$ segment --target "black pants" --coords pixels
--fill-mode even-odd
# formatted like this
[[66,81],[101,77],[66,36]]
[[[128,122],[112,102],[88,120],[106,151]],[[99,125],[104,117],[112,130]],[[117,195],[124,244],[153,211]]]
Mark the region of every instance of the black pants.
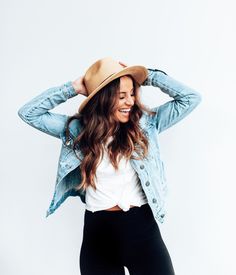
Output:
[[103,210],[95,212],[85,210],[84,221],[83,239],[80,254],[80,265],[81,275],[125,275],[124,266],[126,266],[130,275],[175,275],[174,271],[169,253],[162,239],[158,225],[155,220],[149,205],[145,204],[140,207],[132,207],[129,211],[125,212],[121,210],[115,211],[107,211]]

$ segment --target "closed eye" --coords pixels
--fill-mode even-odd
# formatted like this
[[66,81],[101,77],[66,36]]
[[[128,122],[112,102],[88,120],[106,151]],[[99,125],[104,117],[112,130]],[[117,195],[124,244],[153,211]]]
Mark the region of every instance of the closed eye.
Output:
[[[126,97],[122,97],[119,99],[124,99]],[[133,96],[135,96],[135,94],[130,95]]]

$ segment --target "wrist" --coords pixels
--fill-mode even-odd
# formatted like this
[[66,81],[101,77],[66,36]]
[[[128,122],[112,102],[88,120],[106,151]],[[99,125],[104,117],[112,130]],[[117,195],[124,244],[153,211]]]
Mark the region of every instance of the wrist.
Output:
[[72,86],[77,94],[81,93],[80,92],[79,85],[75,82],[77,81],[72,81],[71,85],[72,83]]

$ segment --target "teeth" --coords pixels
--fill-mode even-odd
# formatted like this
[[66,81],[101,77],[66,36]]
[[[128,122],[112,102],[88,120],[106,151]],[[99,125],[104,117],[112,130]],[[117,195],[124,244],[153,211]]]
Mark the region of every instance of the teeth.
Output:
[[123,112],[129,112],[131,110],[129,109],[121,109],[118,111]]

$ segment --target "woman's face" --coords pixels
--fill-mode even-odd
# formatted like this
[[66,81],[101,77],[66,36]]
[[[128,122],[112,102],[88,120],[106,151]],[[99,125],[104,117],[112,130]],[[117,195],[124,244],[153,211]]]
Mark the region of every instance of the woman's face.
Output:
[[132,78],[128,76],[122,76],[120,79],[120,90],[118,91],[119,95],[118,96],[118,106],[115,112],[115,116],[117,120],[124,123],[128,121],[129,120],[130,112],[135,101],[135,97],[133,83]]

